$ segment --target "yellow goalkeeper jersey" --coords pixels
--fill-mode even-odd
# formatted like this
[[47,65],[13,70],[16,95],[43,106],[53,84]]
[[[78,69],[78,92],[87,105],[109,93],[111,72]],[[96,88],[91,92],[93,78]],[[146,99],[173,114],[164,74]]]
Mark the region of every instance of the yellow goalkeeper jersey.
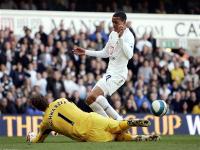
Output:
[[48,108],[46,109],[43,120],[40,125],[39,130],[39,132],[36,137],[32,142],[43,142],[44,140],[48,135],[51,131],[54,131],[61,134],[80,141],[84,141],[86,135],[89,127],[90,125],[87,120],[88,120],[90,113],[83,112],[82,110],[78,108],[75,104],[70,102],[66,99],[64,98],[60,98],[50,104]]

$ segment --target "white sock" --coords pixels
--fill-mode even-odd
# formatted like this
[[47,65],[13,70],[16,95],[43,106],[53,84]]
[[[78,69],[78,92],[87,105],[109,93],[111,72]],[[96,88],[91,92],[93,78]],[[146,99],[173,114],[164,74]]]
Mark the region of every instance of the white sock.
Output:
[[105,117],[109,117],[108,116],[104,110],[101,106],[102,105],[99,105],[96,101],[89,105],[89,106],[93,111]]
[[101,95],[97,97],[96,101],[104,110],[108,115],[109,116],[116,120],[123,120],[123,119],[113,108],[108,102],[106,98],[103,96]]

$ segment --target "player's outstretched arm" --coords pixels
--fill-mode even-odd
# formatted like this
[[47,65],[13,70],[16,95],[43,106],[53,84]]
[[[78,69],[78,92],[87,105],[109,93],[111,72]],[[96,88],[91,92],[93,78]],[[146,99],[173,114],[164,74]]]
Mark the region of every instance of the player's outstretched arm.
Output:
[[80,47],[77,47],[73,49],[74,54],[79,55],[86,55],[96,57],[105,58],[109,57],[108,52],[107,54],[106,49],[103,49],[99,51],[87,50]]
[[29,132],[27,136],[26,137],[26,142],[31,143],[42,143],[51,131],[52,130],[47,130],[44,132],[39,132],[37,135],[33,132]]
[[37,134],[37,135],[33,132],[29,132],[27,136],[26,137],[26,141],[32,143],[42,143],[52,130],[47,128],[43,122],[40,124],[39,131]]
[[77,55],[85,55],[85,52],[86,50],[80,47],[77,47],[73,49],[73,53]]
[[36,134],[33,132],[29,132],[26,136],[26,142],[31,143],[32,143],[33,139],[37,138],[36,137]]

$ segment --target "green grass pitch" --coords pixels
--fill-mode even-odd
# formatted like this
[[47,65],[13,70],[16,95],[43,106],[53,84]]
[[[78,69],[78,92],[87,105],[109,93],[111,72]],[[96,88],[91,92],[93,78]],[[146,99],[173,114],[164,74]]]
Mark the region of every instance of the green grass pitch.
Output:
[[29,144],[25,142],[25,137],[0,137],[0,150],[19,150],[23,149],[48,150],[64,150],[62,149],[69,150],[200,150],[200,136],[192,136],[181,135],[177,136],[162,136],[160,141],[156,142],[109,142],[103,143],[81,142],[77,142],[69,139],[63,136],[55,136],[57,137],[50,136],[46,139],[44,143],[34,144]]

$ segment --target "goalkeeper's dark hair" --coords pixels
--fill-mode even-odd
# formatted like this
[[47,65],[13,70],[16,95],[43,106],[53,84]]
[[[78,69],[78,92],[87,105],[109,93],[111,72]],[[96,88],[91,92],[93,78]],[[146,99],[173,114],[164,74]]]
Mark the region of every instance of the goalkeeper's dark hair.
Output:
[[124,11],[116,11],[113,16],[114,17],[119,17],[122,21],[126,21],[127,19],[127,17]]
[[30,104],[32,104],[32,106],[33,106],[39,110],[41,111],[45,111],[49,105],[47,99],[43,96],[39,94],[33,94],[32,96],[31,94],[30,100]]

